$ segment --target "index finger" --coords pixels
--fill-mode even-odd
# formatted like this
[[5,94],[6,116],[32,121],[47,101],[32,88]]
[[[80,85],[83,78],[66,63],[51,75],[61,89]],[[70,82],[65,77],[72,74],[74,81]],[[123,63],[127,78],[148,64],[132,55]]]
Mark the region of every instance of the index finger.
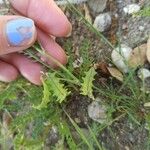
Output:
[[71,32],[72,28],[70,23],[67,18],[57,5],[55,3],[53,0],[9,0],[12,6],[18,11],[22,14],[34,20],[36,25],[45,32],[47,32],[47,33],[58,37],[65,36],[66,36]]

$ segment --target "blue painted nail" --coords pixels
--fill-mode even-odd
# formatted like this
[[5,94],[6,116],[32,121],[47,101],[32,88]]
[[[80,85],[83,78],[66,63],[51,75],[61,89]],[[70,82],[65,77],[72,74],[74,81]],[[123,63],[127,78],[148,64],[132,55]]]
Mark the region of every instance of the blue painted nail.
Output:
[[6,33],[8,42],[10,45],[11,46],[22,46],[26,45],[31,44],[31,43],[33,39],[33,37],[35,33],[35,28],[34,23],[31,19],[27,18],[19,18],[17,19],[11,20],[7,22],[6,27]]

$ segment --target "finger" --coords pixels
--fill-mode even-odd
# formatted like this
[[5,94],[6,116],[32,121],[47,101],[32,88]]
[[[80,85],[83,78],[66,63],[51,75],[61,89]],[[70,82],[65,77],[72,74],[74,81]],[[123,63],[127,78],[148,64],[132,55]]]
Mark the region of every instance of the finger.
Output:
[[[62,64],[65,65],[67,62],[67,57],[63,49],[55,42],[53,38],[50,37],[43,32],[39,30],[38,31],[38,40],[41,45],[43,49],[44,50],[52,57],[58,61]],[[53,68],[57,68],[58,66],[53,60],[45,56],[44,60]]]
[[18,51],[26,49],[32,45],[35,42],[37,34],[34,23],[31,19],[23,17],[17,16],[0,16],[0,55],[2,55]]
[[10,82],[16,79],[19,73],[18,72],[16,68],[11,65],[7,63],[2,61],[1,59],[0,61],[0,81],[5,82]]
[[11,54],[2,56],[1,57],[2,60],[7,62],[15,66],[24,77],[32,83],[33,83],[37,85],[41,85],[41,78],[40,80],[41,76],[42,69],[41,65],[35,62],[34,62],[28,58],[21,54],[15,53]]
[[68,20],[64,14],[55,3],[53,0],[18,0],[9,0],[12,6],[18,11],[22,14],[28,17],[33,19],[36,23],[37,26],[49,34],[56,36],[67,36],[71,31],[72,30],[70,22]]

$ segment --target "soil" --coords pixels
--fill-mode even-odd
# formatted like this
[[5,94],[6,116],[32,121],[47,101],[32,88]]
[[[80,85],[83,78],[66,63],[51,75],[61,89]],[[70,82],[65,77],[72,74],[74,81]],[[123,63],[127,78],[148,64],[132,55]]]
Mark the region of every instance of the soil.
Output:
[[[141,0],[108,0],[106,10],[105,8],[104,12],[111,12],[112,18],[112,25],[107,31],[103,33],[106,38],[115,46],[118,42],[118,35],[117,35],[119,28],[121,32],[121,41],[126,43],[133,48],[135,46],[145,42],[147,40],[147,36],[150,32],[149,23],[150,25],[150,18],[140,18],[136,19],[131,17],[132,16],[124,17],[122,10],[124,6],[133,2],[140,3]],[[108,129],[103,130],[98,137],[99,141],[102,142],[104,147],[108,150],[146,150],[145,142],[148,138],[148,134],[145,123],[142,124],[142,127],[137,125],[133,126],[126,117],[124,117],[118,121],[117,121],[110,126],[112,132]],[[63,43],[65,43],[68,39],[72,41],[73,45],[72,52],[75,55],[79,54],[79,48],[82,42],[85,38],[90,39],[92,45],[89,50],[90,54],[94,59],[96,63],[107,61],[109,60],[111,54],[112,48],[105,43],[98,37],[87,28],[81,19],[82,18],[77,17],[74,12],[70,12],[67,8],[62,7],[65,13],[71,22],[73,27],[72,35],[68,38],[62,39],[57,39],[58,43],[63,47]],[[88,117],[87,108],[91,101],[87,98],[80,95],[72,95],[66,107],[67,111],[70,115],[80,127],[86,131],[87,125],[91,124],[92,120]],[[142,7],[146,5],[150,5],[150,0],[143,0]],[[83,3],[75,6],[84,13],[83,7]],[[92,20],[93,21],[97,14],[92,12],[89,8]],[[143,23],[145,29],[142,31],[137,30]],[[126,29],[122,29],[122,27],[125,23],[127,27]],[[1,11],[3,9],[0,7]],[[117,15],[119,17],[116,17],[116,13]],[[55,140],[58,138],[56,136]],[[105,78],[104,81],[105,83]]]
[[[123,7],[134,2],[139,3],[144,7],[149,5],[149,1],[142,1],[126,0],[118,0],[114,1],[112,0],[107,1],[107,6],[104,12],[111,12],[112,18],[112,25],[107,31],[102,34],[114,45],[118,44],[117,43],[119,37],[121,42],[126,44],[132,48],[138,46],[146,41],[150,32],[149,23],[150,25],[150,17],[142,17],[134,18],[130,16],[125,17],[123,11]],[[142,126],[135,126],[124,117],[118,121],[117,121],[110,126],[112,132],[108,129],[106,129],[99,134],[99,141],[103,143],[104,147],[108,150],[148,150],[147,145],[144,144],[148,139],[148,132],[146,128],[146,124],[142,122]],[[91,32],[75,14],[67,10],[65,12],[68,17],[73,25],[73,31],[71,37],[68,38],[73,42],[73,46],[72,53],[78,51],[81,44],[84,39],[87,38],[92,42],[92,46],[89,51],[91,55],[97,63],[102,62],[108,61],[110,57],[112,49],[94,34],[91,33]],[[68,111],[71,116],[81,128],[86,129],[87,124],[89,124],[93,121],[87,116],[87,108],[90,101],[86,98],[79,95],[76,95],[71,98],[71,100],[68,104]],[[93,22],[97,14],[90,11]],[[63,44],[67,39],[62,39],[57,41],[63,46]],[[76,6],[76,7],[83,12],[83,4]],[[141,25],[144,25],[145,31],[140,31],[138,30]],[[104,82],[108,79],[101,78]],[[121,28],[126,24],[126,28]],[[120,34],[118,38],[118,33],[118,31]],[[116,13],[118,17],[116,19]]]

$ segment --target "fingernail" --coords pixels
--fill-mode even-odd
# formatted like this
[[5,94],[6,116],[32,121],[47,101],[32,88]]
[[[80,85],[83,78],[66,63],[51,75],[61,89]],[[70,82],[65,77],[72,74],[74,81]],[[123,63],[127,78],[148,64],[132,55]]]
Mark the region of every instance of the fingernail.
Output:
[[72,25],[70,24],[69,32],[66,36],[66,37],[70,37],[72,33]]
[[66,38],[71,36],[72,34],[72,32],[69,32],[66,36]]
[[29,45],[34,41],[35,35],[35,26],[33,20],[32,20],[28,18],[19,18],[17,19],[9,20],[6,25],[6,33],[8,44],[11,46],[24,46]]

